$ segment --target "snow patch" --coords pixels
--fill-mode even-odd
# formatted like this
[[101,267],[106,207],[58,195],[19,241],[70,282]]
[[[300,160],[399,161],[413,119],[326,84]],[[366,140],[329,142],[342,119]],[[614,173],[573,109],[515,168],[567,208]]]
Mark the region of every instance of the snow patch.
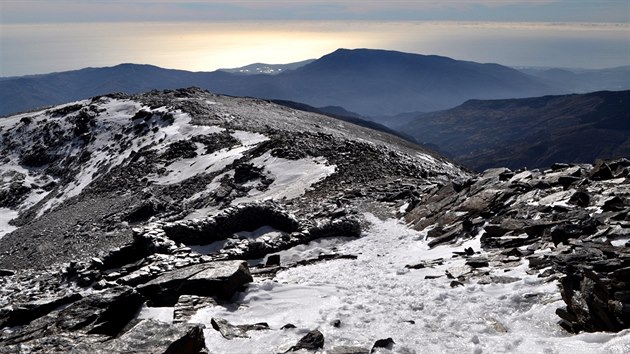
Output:
[[138,319],[152,319],[163,322],[168,323],[173,323],[174,309],[173,307],[149,307],[144,304],[137,316]]
[[155,183],[166,185],[179,183],[200,173],[211,173],[220,171],[238,159],[242,157],[244,153],[263,141],[269,140],[267,137],[261,134],[242,131],[234,131],[231,135],[241,141],[242,145],[231,149],[222,149],[211,154],[204,154],[191,158],[178,160],[165,167],[171,172],[163,176],[159,176],[152,179]]
[[326,165],[326,160],[322,157],[290,160],[273,156],[268,152],[263,155],[250,161],[255,165],[264,167],[265,170],[274,180],[264,192],[253,188],[249,193],[248,196],[236,199],[232,204],[270,199],[292,199],[301,196],[309,188],[314,184],[324,179],[335,172],[336,165]]
[[[335,260],[289,269],[278,274],[275,280],[264,280],[251,284],[238,300],[238,308],[213,307],[200,310],[190,321],[206,324],[206,345],[218,352],[256,353],[285,351],[309,330],[318,329],[325,335],[326,350],[340,345],[361,346],[369,349],[376,339],[391,337],[395,340],[394,352],[407,353],[468,352],[509,353],[596,353],[625,352],[630,344],[628,332],[568,335],[558,325],[555,309],[563,304],[558,293],[557,284],[527,274],[526,263],[507,272],[496,268],[495,273],[521,279],[508,284],[478,284],[474,278],[455,288],[450,287],[450,279],[444,278],[445,270],[464,269],[463,258],[452,258],[452,253],[470,246],[479,251],[479,236],[458,246],[439,246],[430,250],[420,232],[411,230],[397,220],[382,221],[368,215],[373,226],[364,237],[342,244],[334,243],[338,253],[359,255],[357,260]],[[234,324],[268,323],[272,330],[248,332],[251,338],[226,340],[209,325],[212,317],[224,318]],[[443,265],[415,270],[407,270],[404,265],[443,257]],[[279,330],[286,323],[297,325],[295,330]],[[428,275],[442,275],[436,279],[424,279]],[[339,319],[341,324],[338,328],[330,323]],[[310,244],[314,249],[322,245]]]
[[0,208],[0,239],[7,234],[12,232],[17,229],[17,227],[9,224],[10,221],[18,216],[18,211],[7,208]]

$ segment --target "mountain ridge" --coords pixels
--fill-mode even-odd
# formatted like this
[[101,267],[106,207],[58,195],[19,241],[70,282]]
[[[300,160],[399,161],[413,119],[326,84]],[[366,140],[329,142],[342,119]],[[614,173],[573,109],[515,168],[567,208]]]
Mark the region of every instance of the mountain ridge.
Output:
[[[1,116],[27,109],[71,101],[111,92],[137,93],[153,89],[171,89],[194,86],[229,95],[289,100],[303,103],[313,106],[340,106],[363,115],[395,114],[406,111],[433,110],[449,108],[470,98],[501,98],[530,96],[561,91],[516,70],[496,64],[481,64],[442,57],[371,49],[340,49],[294,70],[285,71],[275,75],[258,74],[246,75],[233,74],[220,70],[212,72],[191,72],[182,70],[164,69],[146,64],[142,65],[128,64],[105,68],[95,68],[18,78],[6,78],[0,81]],[[339,67],[340,73],[328,68]]]

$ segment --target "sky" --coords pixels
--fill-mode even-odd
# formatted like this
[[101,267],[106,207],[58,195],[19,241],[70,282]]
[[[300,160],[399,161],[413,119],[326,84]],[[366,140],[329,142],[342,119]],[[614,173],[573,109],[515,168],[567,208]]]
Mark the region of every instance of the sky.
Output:
[[512,66],[526,66],[599,68],[630,65],[630,0],[472,0],[382,1],[360,0],[333,1],[281,0],[262,1],[250,0],[225,1],[178,0],[0,0],[0,76],[15,76],[111,65],[128,62],[195,71],[211,71],[219,68],[236,67],[258,62],[285,63],[320,57],[339,48],[372,48],[398,50],[412,53],[445,55],[458,59],[497,63]]

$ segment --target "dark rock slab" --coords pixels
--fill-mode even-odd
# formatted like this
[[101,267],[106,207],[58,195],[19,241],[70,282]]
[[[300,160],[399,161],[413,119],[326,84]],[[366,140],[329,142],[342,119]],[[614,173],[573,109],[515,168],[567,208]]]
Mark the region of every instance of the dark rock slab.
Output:
[[86,335],[82,333],[61,333],[37,337],[30,340],[21,342],[18,344],[8,344],[5,342],[0,342],[0,353],[20,354],[25,353],[57,354],[74,353],[85,353],[104,354],[107,352],[98,348],[110,338],[106,336],[92,335]]
[[[12,332],[0,333],[0,345],[15,345],[47,337],[58,335],[62,337],[71,332],[76,332],[71,336],[88,335],[99,335],[111,338],[119,334],[123,329],[136,314],[144,300],[142,296],[133,289],[128,287],[118,287],[108,289],[102,292],[94,293],[84,298],[74,302],[67,307],[59,311],[54,311],[45,316],[36,319]],[[51,339],[53,344],[59,342]]]
[[569,202],[571,204],[579,206],[584,208],[589,206],[591,200],[591,196],[587,192],[581,191],[577,191],[570,197]]
[[466,265],[471,266],[469,267],[475,268],[488,267],[489,265],[489,261],[487,258],[483,257],[472,257],[466,260]]
[[624,209],[627,204],[623,199],[618,196],[615,196],[606,200],[604,203],[602,207],[603,211],[612,211],[614,212],[624,210]]
[[432,248],[438,245],[451,242],[457,240],[455,239],[466,237],[470,237],[470,234],[463,230],[461,223],[450,230],[443,234],[433,239],[428,242],[428,247]]
[[168,272],[138,287],[138,291],[146,297],[152,306],[173,306],[181,294],[182,295],[215,296],[222,299],[229,299],[246,284],[252,280],[246,261],[220,261],[208,263],[197,264]]
[[10,308],[0,309],[0,328],[25,325],[36,319],[46,315],[61,306],[69,304],[82,298],[81,294],[75,293],[58,298],[22,304],[15,305]]
[[132,288],[120,286],[120,287],[111,288],[99,293],[95,293],[75,302],[58,313],[55,323],[55,326],[62,330],[69,331],[81,330],[89,334],[101,334],[111,336],[116,336],[136,314],[140,307],[144,302],[144,298]]
[[203,326],[199,325],[186,326],[181,324],[173,325],[153,320],[143,320],[121,336],[94,351],[85,351],[98,354],[113,353],[152,353],[175,354],[197,354],[205,350],[205,340],[203,332]]
[[592,170],[589,177],[594,180],[605,180],[610,179],[614,177],[613,172],[607,161],[603,160],[597,160],[595,165]]
[[15,274],[15,272],[11,270],[5,269],[0,269],[0,276],[11,276]]
[[279,254],[275,254],[277,255],[269,255],[267,258],[265,265],[266,267],[275,266],[280,266],[281,264],[281,258]]

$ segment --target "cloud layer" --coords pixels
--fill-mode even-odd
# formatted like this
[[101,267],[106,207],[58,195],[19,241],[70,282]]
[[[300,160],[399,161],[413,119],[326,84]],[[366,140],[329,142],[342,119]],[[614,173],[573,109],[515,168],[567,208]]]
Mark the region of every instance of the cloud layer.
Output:
[[90,0],[3,0],[0,4],[1,23],[112,22],[145,21],[207,21],[240,20],[385,20],[393,21],[410,20],[489,21],[524,21],[630,22],[630,9],[627,0],[434,0],[415,1],[407,0],[378,1],[370,0],[344,0],[340,1],[326,0],[273,0],[269,1],[257,0],[224,1],[216,0]]

